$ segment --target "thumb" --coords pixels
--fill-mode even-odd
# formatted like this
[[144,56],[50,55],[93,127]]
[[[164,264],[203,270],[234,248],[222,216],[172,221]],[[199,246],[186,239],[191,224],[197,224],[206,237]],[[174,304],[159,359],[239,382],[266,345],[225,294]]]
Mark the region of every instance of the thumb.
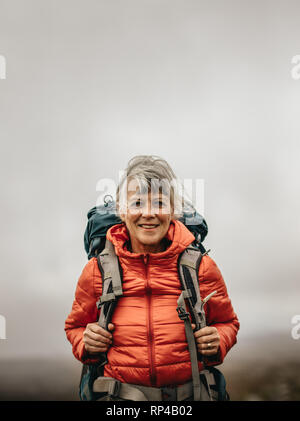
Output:
[[110,330],[114,330],[114,324],[110,323],[108,325],[108,329]]
[[192,323],[191,325],[193,330],[196,328],[196,325]]

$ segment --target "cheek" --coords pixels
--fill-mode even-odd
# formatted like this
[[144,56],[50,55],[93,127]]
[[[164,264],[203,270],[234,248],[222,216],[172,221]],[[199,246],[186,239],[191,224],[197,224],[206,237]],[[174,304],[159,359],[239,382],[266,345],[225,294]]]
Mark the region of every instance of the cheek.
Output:
[[162,221],[161,222],[161,234],[162,232],[164,236],[167,232],[169,228],[170,224],[170,220],[171,219],[167,218]]
[[136,224],[136,222],[138,218],[134,215],[127,215],[125,219],[126,225],[131,227],[133,229],[137,229]]
[[166,217],[161,220],[162,226],[167,227],[170,225],[171,219],[170,217]]

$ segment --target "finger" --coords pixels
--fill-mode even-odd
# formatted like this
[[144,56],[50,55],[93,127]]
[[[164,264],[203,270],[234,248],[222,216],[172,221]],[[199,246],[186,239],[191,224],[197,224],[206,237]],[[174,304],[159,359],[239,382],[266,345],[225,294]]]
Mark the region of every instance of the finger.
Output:
[[101,335],[111,339],[112,337],[111,333],[101,327],[97,324],[92,324],[87,326],[90,328],[88,329],[95,333],[97,333]]
[[205,342],[201,342],[201,339],[197,339],[196,341],[198,349],[201,350],[205,350],[209,349],[218,348],[220,344],[219,340],[210,339],[209,341]]
[[215,347],[215,348],[208,350],[201,350],[201,354],[205,356],[207,356],[216,355],[218,351],[218,348]]
[[102,352],[107,350],[109,346],[108,344],[104,344],[89,342],[85,342],[85,348],[89,349],[98,350],[98,352]]
[[108,344],[112,342],[112,338],[107,338],[109,337],[104,336],[101,334],[97,334],[89,330],[85,330],[87,331],[84,331],[84,336],[85,338],[89,338],[92,340]]
[[114,324],[110,323],[108,325],[108,329],[110,330],[114,330],[115,327]]
[[197,344],[197,346],[198,352],[206,354],[208,352],[210,356],[218,352],[220,346],[219,342],[215,342],[217,343],[201,344]]
[[216,348],[220,347],[219,346],[219,342],[215,341],[216,342],[202,343],[197,343],[197,348],[200,350],[206,350]]
[[202,328],[197,331],[197,335],[198,337],[211,335],[215,333],[216,333],[216,328],[207,326],[203,328]]
[[196,331],[195,336],[197,343],[210,343],[214,342],[219,341],[219,337],[216,335],[215,334],[203,336],[198,336]]
[[206,350],[211,349],[218,347],[218,343],[214,342],[208,342],[204,343],[197,343],[197,345],[198,349],[202,350]]
[[193,331],[196,327],[196,325],[195,324],[191,324]]
[[100,334],[95,333],[89,330],[86,330],[84,333],[84,337],[86,338],[90,338],[92,340],[104,343],[111,343],[111,339],[108,338]]
[[105,347],[109,346],[112,342],[96,341],[90,338],[86,338],[85,343],[86,344],[90,346],[101,347]]
[[197,343],[201,344],[210,343],[214,341],[215,339],[214,337],[208,336],[202,336],[200,337],[195,334],[195,336]]
[[105,352],[107,351],[107,347],[98,347],[90,346],[86,346],[86,350],[90,353],[97,354],[101,352]]

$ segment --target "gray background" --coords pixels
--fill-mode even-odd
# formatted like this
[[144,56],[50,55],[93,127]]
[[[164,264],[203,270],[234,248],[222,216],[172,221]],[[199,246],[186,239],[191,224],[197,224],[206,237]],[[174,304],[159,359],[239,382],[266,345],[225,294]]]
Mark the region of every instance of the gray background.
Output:
[[291,58],[300,53],[299,1],[114,0],[104,1],[52,0],[0,0],[0,52],[7,60],[6,80],[0,80],[1,192],[1,266],[0,314],[6,317],[7,340],[0,340],[0,361],[54,358],[58,361],[73,361],[71,347],[64,334],[64,321],[70,311],[78,278],[87,259],[82,243],[87,211],[94,206],[99,195],[95,187],[101,178],[118,179],[118,172],[124,169],[129,159],[138,154],[156,154],[166,159],[180,178],[203,178],[205,183],[205,216],[210,230],[205,243],[224,276],[233,305],[241,324],[237,345],[228,355],[228,359],[252,353],[259,355],[259,344],[265,342],[265,355],[275,358],[275,351],[290,350],[299,356],[300,342],[291,338],[291,318],[300,312],[299,260],[300,210],[299,187],[300,81],[291,77]]

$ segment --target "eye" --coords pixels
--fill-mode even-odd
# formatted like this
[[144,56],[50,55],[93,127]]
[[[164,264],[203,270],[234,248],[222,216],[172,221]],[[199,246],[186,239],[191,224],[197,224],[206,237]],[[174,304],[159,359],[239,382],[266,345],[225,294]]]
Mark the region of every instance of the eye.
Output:
[[135,200],[131,202],[130,203],[129,207],[132,208],[136,208],[141,207],[141,203],[140,199],[136,199],[138,200]]
[[156,200],[156,202],[155,200],[153,204],[155,208],[156,207],[157,207],[161,209],[162,208],[166,206],[165,202],[162,200]]

